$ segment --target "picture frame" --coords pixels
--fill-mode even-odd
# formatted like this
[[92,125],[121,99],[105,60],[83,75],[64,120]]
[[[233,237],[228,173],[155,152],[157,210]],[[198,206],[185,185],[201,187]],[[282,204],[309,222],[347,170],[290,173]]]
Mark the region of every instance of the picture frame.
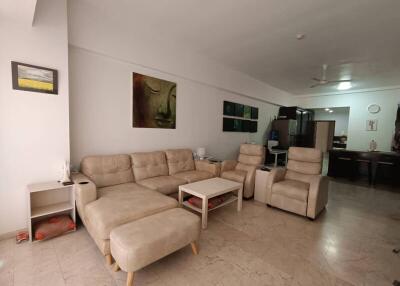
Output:
[[35,92],[51,94],[58,94],[58,71],[54,69],[39,66],[12,61],[11,60],[12,78],[12,86],[14,90],[18,90]]
[[251,107],[251,119],[258,119],[258,108],[256,107]]
[[244,108],[243,117],[246,119],[251,119],[251,107],[247,105],[245,105]]
[[238,117],[243,117],[244,113],[244,106],[245,105],[241,104],[236,103],[235,106],[235,116]]
[[223,121],[223,131],[228,132],[233,132],[234,130],[234,119],[230,118],[225,118],[224,116]]
[[233,127],[233,131],[238,132],[242,132],[242,120],[240,119],[234,119]]
[[242,120],[242,127],[241,131],[244,132],[250,132],[251,122],[250,120]]
[[258,114],[259,112],[258,107],[232,102],[224,100],[223,103],[223,124],[222,128],[224,132],[236,132],[253,133],[257,133],[258,121]]
[[235,103],[227,101],[224,101],[223,104],[223,115],[231,116],[235,116]]
[[374,120],[366,120],[366,131],[377,131],[378,124],[378,120],[376,119],[372,119]]
[[176,115],[177,93],[177,84],[178,83],[159,78],[134,72],[132,74],[132,128],[148,128],[171,129],[176,129]]
[[257,133],[258,122],[256,121],[251,121],[250,124],[250,133]]

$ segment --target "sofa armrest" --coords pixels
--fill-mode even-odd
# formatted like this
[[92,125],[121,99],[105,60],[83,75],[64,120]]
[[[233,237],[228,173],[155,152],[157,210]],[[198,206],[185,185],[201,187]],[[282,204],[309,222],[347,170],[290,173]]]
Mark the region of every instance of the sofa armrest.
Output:
[[209,161],[205,160],[195,160],[195,166],[196,170],[209,172],[210,173],[215,177],[219,176],[220,170],[220,164],[216,163],[210,163]]
[[[82,220],[82,216],[84,215],[84,207],[89,203],[96,200],[97,198],[97,189],[95,184],[87,177],[81,173],[72,173],[71,178],[72,176],[72,180],[75,184],[75,194],[76,204],[80,215],[81,215]],[[82,183],[82,182],[88,182],[83,184]]]
[[273,168],[270,173],[267,180],[267,204],[271,204],[271,200],[272,190],[273,184],[274,184],[280,181],[284,180],[286,173],[286,169],[284,168]]
[[221,165],[221,173],[226,172],[224,171],[229,171],[234,170],[238,162],[235,160],[224,160]]
[[307,216],[313,219],[323,210],[326,205],[328,201],[328,192],[329,178],[326,176],[316,175],[311,179],[308,197],[307,212]]
[[243,196],[246,198],[250,198],[254,195],[255,179],[255,175],[257,168],[258,167],[254,165],[250,165],[240,164],[240,165],[237,169],[241,170],[242,171],[247,171],[244,183]]

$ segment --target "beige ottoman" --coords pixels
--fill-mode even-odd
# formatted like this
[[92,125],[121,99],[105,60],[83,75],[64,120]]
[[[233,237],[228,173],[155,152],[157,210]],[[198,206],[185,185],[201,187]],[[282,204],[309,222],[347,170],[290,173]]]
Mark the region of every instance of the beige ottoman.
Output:
[[110,239],[111,253],[116,262],[113,270],[118,271],[120,268],[128,273],[127,284],[129,286],[133,284],[134,272],[164,257],[191,243],[193,253],[197,255],[197,248],[196,243],[200,234],[200,218],[196,215],[181,208],[175,208],[134,221],[118,227],[111,231]]

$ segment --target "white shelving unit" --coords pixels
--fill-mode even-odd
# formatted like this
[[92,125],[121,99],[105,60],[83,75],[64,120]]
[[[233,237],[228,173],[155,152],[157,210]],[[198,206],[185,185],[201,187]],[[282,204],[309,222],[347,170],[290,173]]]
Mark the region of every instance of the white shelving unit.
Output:
[[58,182],[47,182],[28,185],[28,218],[29,238],[31,242],[35,241],[33,237],[34,230],[33,229],[34,223],[49,217],[62,214],[69,214],[75,224],[76,222],[75,200],[74,189],[74,185],[65,186]]

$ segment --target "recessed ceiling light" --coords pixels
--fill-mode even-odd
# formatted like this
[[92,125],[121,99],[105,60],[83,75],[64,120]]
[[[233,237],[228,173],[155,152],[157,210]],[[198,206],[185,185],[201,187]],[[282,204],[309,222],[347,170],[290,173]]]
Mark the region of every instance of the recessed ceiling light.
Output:
[[329,110],[329,113],[333,113],[333,110]]
[[338,90],[346,90],[351,88],[352,86],[351,82],[349,81],[345,81],[347,82],[341,82],[337,87]]
[[325,108],[325,111],[330,111],[330,109],[329,108]]

